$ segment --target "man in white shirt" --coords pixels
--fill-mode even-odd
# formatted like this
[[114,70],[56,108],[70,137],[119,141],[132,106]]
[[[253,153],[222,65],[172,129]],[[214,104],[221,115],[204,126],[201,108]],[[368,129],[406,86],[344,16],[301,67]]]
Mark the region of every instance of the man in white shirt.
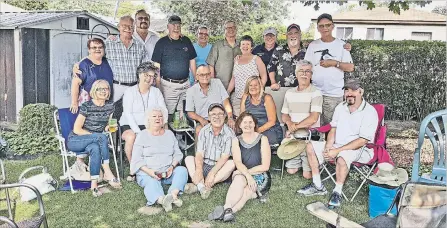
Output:
[[159,39],[159,36],[155,33],[149,30],[150,24],[150,16],[143,8],[142,10],[138,10],[135,15],[135,25],[136,27],[134,35],[135,39],[139,41],[143,44],[144,44],[147,52],[147,56],[149,60],[150,58],[151,60],[155,45]]
[[296,192],[306,196],[319,195],[324,195],[328,192],[322,184],[318,166],[326,161],[335,161],[336,165],[336,184],[328,204],[330,206],[336,207],[340,206],[342,192],[342,188],[348,174],[351,164],[355,162],[366,164],[374,157],[374,150],[366,147],[366,143],[373,143],[378,124],[378,115],[374,107],[363,99],[364,91],[358,78],[347,81],[344,87],[344,94],[346,101],[338,105],[335,109],[331,124],[331,128],[326,141],[312,141],[307,144],[306,151],[309,165],[311,169],[312,177],[313,182]]
[[317,20],[317,28],[321,35],[321,38],[310,43],[306,52],[305,59],[313,63],[314,68],[313,73],[313,84],[322,92],[323,98],[322,126],[330,123],[335,108],[339,103],[343,101],[343,92],[342,88],[344,83],[344,73],[354,71],[354,65],[350,53],[342,47],[345,43],[345,42],[332,36],[332,32],[334,28],[334,24],[331,15],[327,14],[321,14]]

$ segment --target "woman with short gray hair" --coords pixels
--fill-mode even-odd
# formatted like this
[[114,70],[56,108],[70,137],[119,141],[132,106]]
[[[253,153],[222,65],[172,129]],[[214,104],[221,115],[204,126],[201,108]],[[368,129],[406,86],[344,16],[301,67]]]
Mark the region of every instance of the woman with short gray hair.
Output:
[[[120,123],[122,135],[122,138],[125,142],[125,146],[124,150],[129,162],[131,161],[133,144],[138,133],[145,129],[145,114],[149,106],[157,105],[163,109],[167,110],[162,93],[158,88],[152,86],[158,74],[158,68],[151,62],[143,62],[137,68],[138,84],[131,87],[125,91],[123,99],[123,115],[121,116]],[[128,181],[135,181],[135,174],[131,172],[127,178]],[[165,124],[168,118],[164,118]]]
[[[184,156],[179,148],[178,142],[173,132],[164,128],[165,119],[167,119],[167,111],[165,107],[156,106],[152,106],[148,108],[146,116],[146,129],[142,131],[137,135],[133,148],[133,153],[130,168],[131,173],[135,173],[137,182],[140,186],[144,188],[144,194],[147,200],[146,206],[139,209],[138,212],[144,214],[153,214],[154,210],[151,206],[156,203],[161,205],[167,213],[172,210],[172,204],[180,208],[183,204],[182,200],[178,197],[183,191],[188,179],[187,168],[178,165]],[[170,185],[166,196],[163,190],[162,184],[166,184]]]

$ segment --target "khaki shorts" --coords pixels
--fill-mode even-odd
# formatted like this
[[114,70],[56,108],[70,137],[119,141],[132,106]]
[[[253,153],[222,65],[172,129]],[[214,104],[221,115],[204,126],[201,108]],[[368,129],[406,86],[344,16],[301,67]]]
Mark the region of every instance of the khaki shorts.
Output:
[[339,103],[343,102],[343,97],[335,97],[323,96],[322,112],[321,121],[321,126],[323,126],[329,124],[331,121],[336,107]]
[[311,169],[308,162],[307,157],[305,152],[292,159],[286,161],[285,166],[286,168],[293,169],[298,169],[302,167],[304,173],[305,172],[311,172]]
[[[373,157],[374,153],[373,149],[370,149],[365,147],[357,150],[347,150],[340,152],[337,156],[337,158],[342,157],[345,161],[349,170],[351,165],[355,161],[356,162],[364,164],[368,163]],[[324,163],[325,161],[323,154],[326,142],[324,141],[311,141],[311,143],[315,152],[315,153],[320,165]],[[340,145],[334,145],[335,149],[336,148],[340,147]]]

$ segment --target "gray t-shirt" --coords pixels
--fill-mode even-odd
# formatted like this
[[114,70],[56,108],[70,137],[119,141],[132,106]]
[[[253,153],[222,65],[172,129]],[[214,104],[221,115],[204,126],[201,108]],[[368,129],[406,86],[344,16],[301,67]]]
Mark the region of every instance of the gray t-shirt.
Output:
[[211,78],[208,90],[207,95],[204,94],[201,88],[199,83],[197,83],[191,87],[187,90],[186,99],[186,106],[185,110],[188,112],[194,112],[198,115],[208,120],[208,109],[212,103],[218,103],[223,104],[223,101],[229,97],[227,92],[222,83],[219,79]]
[[103,132],[108,123],[109,117],[114,111],[114,106],[112,101],[106,101],[105,106],[98,106],[94,104],[92,100],[91,100],[82,104],[78,113],[86,118],[83,127],[86,130],[92,133],[99,133]]

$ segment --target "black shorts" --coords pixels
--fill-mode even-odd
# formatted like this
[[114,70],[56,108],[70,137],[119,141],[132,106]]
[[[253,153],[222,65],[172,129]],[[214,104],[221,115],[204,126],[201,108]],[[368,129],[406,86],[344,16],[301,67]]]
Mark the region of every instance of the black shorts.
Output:
[[[124,125],[122,126],[121,127],[121,132],[123,133],[127,130],[131,129],[129,125]],[[137,126],[141,129],[139,130],[144,130],[146,129],[145,125],[139,125]]]

